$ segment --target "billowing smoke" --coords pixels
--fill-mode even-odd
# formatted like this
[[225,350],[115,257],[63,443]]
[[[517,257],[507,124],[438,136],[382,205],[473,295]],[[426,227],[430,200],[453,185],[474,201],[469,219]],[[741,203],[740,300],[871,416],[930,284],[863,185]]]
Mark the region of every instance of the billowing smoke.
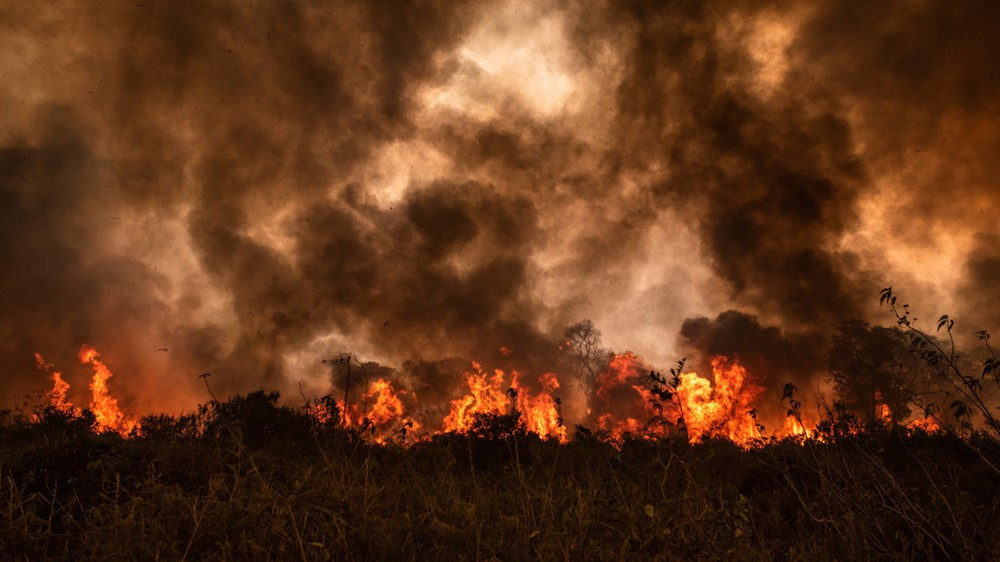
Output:
[[74,3],[0,6],[3,129],[0,138],[0,310],[6,403],[45,386],[32,361],[37,350],[81,382],[78,347],[92,343],[119,374],[118,393],[134,410],[179,410],[207,397],[198,373],[209,372],[217,394],[270,386],[288,395],[326,393],[344,383],[323,361],[347,351],[439,405],[451,397],[464,362],[534,373],[564,369],[559,345],[564,326],[591,317],[614,350],[631,349],[656,366],[687,354],[702,370],[712,354],[738,355],[769,389],[790,381],[806,387],[822,377],[830,334],[847,317],[879,321],[877,289],[892,283],[925,315],[968,315],[967,331],[994,327],[988,309],[995,293],[1000,99],[992,34],[1000,25],[1000,9],[989,3],[891,2],[874,7],[831,2],[705,2],[505,3],[294,3],[266,6],[219,2],[186,6],[151,0],[109,7]]
[[771,389],[780,389],[783,384],[791,382],[800,386],[808,384],[810,377],[825,368],[825,357],[814,352],[827,344],[824,340],[828,335],[794,333],[785,335],[778,327],[762,326],[756,317],[738,311],[728,310],[711,319],[702,317],[685,320],[680,332],[681,349],[700,354],[696,359],[701,362],[695,366],[697,372],[709,372],[708,357],[720,355],[739,360],[749,371],[756,374],[755,382]]

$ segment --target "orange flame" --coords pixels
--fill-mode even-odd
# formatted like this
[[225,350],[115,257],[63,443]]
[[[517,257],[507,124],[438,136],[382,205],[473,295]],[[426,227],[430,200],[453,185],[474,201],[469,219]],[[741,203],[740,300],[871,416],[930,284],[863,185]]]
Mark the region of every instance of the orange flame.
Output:
[[[664,387],[664,378],[653,375],[642,359],[629,352],[612,356],[607,369],[599,374],[586,410],[588,418],[609,442],[619,446],[628,434],[643,439],[659,439],[684,432],[691,443],[723,438],[747,448],[772,437],[818,438],[814,423],[803,419],[797,407],[768,438],[763,427],[758,425],[754,407],[764,390],[739,362],[719,355],[711,360],[712,378],[703,378],[694,373],[681,373]],[[440,432],[470,432],[479,414],[503,414],[515,410],[524,429],[542,438],[567,442],[567,430],[561,417],[561,402],[554,395],[561,387],[557,374],[548,372],[529,382],[521,372],[511,370],[508,387],[508,375],[499,369],[488,372],[475,362],[465,376],[468,392],[450,402],[450,410],[441,425]],[[378,377],[360,397],[352,397],[352,404],[337,403],[345,426],[359,428],[376,443],[386,443],[398,435],[418,432],[423,425],[406,412],[416,401],[412,392],[396,390],[390,380]],[[79,352],[80,361],[91,366],[94,372],[90,387],[93,397],[90,407],[95,416],[97,429],[130,436],[140,429],[137,419],[124,414],[107,386],[113,375],[94,348],[84,345]],[[67,397],[70,386],[39,353],[34,356],[39,369],[51,372],[52,388],[48,395],[51,406],[66,413],[80,414]],[[309,404],[308,413],[320,423],[337,423],[332,400]],[[906,427],[933,432],[941,429],[936,419],[926,418],[913,421]],[[881,420],[891,420],[891,410],[876,392],[876,413]]]
[[[405,427],[411,432],[419,430],[421,425],[405,415],[405,409],[402,401],[391,383],[383,378],[379,378],[370,386],[366,395],[369,409],[366,413],[364,404],[351,403],[345,408],[343,402],[338,402],[338,406],[345,412],[344,419],[346,425],[370,429],[376,442],[381,443],[387,442],[395,432]],[[331,421],[332,416],[324,404],[316,404],[314,408],[313,415],[316,420],[323,423]]]
[[[536,434],[543,439],[554,438],[562,442],[567,442],[566,428],[563,424],[559,409],[559,404],[551,393],[558,389],[560,385],[555,373],[545,373],[539,377],[539,382],[542,386],[541,392],[533,396],[519,390],[517,397],[517,405],[522,414],[527,430]],[[519,388],[519,373],[515,372],[513,387]]]
[[526,429],[542,438],[553,438],[565,443],[567,439],[567,433],[559,411],[559,403],[551,394],[561,386],[554,373],[545,373],[537,379],[543,388],[532,396],[521,382],[522,374],[516,371],[512,371],[510,388],[514,391],[511,396],[504,390],[506,375],[501,369],[494,370],[492,375],[485,373],[479,363],[473,362],[473,370],[466,373],[466,380],[469,390],[467,394],[452,401],[450,413],[444,418],[442,430],[446,432],[467,432],[472,429],[476,416],[482,414],[503,414],[513,406],[520,414]]
[[450,413],[444,418],[442,430],[446,432],[466,432],[472,429],[473,422],[477,414],[500,414],[507,410],[509,402],[508,397],[503,389],[505,373],[497,368],[492,375],[485,374],[479,363],[473,362],[473,370],[466,373],[466,381],[470,391],[465,395],[452,401]]
[[890,408],[884,401],[883,395],[880,391],[876,390],[874,395],[875,403],[875,415],[877,420],[884,423],[889,424],[892,419],[892,413]]
[[84,345],[79,352],[79,358],[82,363],[89,363],[95,371],[90,386],[92,393],[92,402],[90,406],[95,416],[99,429],[103,431],[114,431],[124,436],[130,434],[139,427],[138,421],[125,415],[121,410],[116,399],[111,395],[107,385],[108,381],[113,375],[106,365],[98,359],[100,354],[92,347]]
[[323,425],[329,424],[335,422],[333,413],[326,403],[321,401],[317,401],[315,402],[307,402],[307,406],[306,408],[308,415],[312,417],[318,424]]
[[[79,411],[68,401],[67,396],[70,386],[62,377],[61,372],[56,371],[52,371],[51,376],[53,383],[53,388],[49,393],[50,405],[57,410],[65,414],[72,415],[79,415]],[[39,370],[50,371],[53,369],[53,365],[45,360],[41,354],[35,353],[36,364]]]
[[[719,356],[712,358],[712,380],[703,378],[694,373],[679,374],[676,388],[670,388],[672,399],[665,401],[654,394],[648,368],[632,352],[613,356],[608,369],[599,375],[590,411],[598,412],[596,422],[598,429],[606,433],[611,442],[620,443],[626,435],[648,439],[662,438],[678,432],[682,422],[691,444],[714,438],[726,439],[747,448],[765,437],[751,413],[764,388],[752,382],[752,377],[738,361]],[[813,432],[802,419],[790,415],[774,436],[811,436]]]
[[749,413],[763,388],[748,381],[747,371],[742,365],[725,357],[719,356],[712,359],[714,386],[707,380],[694,373],[681,374],[677,392],[681,405],[690,441],[697,442],[710,438],[725,438],[744,446],[755,439],[762,437],[757,431],[754,420]]
[[908,430],[922,430],[927,433],[934,433],[943,431],[943,429],[936,419],[928,416],[929,417],[919,418],[912,421],[906,426]]
[[796,437],[800,436],[805,437],[810,437],[815,432],[806,426],[805,422],[800,420],[794,416],[790,415],[786,417],[783,432],[783,436],[792,436]]
[[649,371],[640,358],[630,352],[613,356],[607,369],[598,375],[594,400],[589,413],[595,411],[604,413],[597,416],[597,428],[608,435],[609,440],[615,443],[620,443],[626,435],[650,439],[667,436],[671,432],[669,424],[676,422],[678,412],[673,404],[659,405],[659,410],[648,386],[644,385],[644,377]]

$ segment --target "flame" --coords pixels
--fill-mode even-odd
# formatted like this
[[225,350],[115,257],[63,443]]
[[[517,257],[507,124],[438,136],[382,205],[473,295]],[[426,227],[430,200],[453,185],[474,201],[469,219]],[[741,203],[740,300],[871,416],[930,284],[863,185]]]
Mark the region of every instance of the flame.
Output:
[[598,416],[598,428],[607,433],[609,438],[612,443],[620,443],[626,435],[631,435],[643,437],[649,437],[649,432],[643,431],[644,427],[636,418],[628,417],[620,420],[615,418],[613,414],[609,413]]
[[560,414],[560,402],[551,394],[561,386],[555,374],[546,373],[537,378],[542,390],[532,395],[521,381],[523,375],[515,370],[511,375],[511,392],[504,390],[506,374],[497,368],[491,375],[484,372],[480,364],[473,361],[472,370],[466,373],[466,381],[469,390],[467,394],[452,401],[450,412],[444,419],[442,428],[443,432],[467,432],[472,429],[476,416],[482,414],[504,414],[513,407],[519,412],[526,429],[542,438],[553,438],[563,442],[567,442],[567,433]]
[[[125,415],[121,410],[115,398],[111,396],[107,382],[113,375],[106,365],[98,359],[99,353],[92,347],[84,345],[78,355],[81,362],[90,364],[95,371],[90,387],[92,394],[91,410],[95,416],[95,420],[99,431],[113,431],[127,437],[140,429],[137,419]],[[52,372],[53,387],[49,393],[50,405],[61,412],[76,417],[82,413],[69,401],[67,397],[70,386],[58,371],[52,371],[53,365],[45,360],[41,353],[35,353],[35,358],[38,369]]]
[[[528,431],[533,432],[543,439],[554,438],[562,442],[567,442],[566,428],[563,424],[559,408],[561,403],[551,394],[560,387],[559,381],[554,373],[545,373],[539,377],[539,382],[542,386],[541,392],[533,396],[519,391],[517,395],[517,406],[523,417]],[[515,371],[514,382],[514,388],[520,388],[519,380],[520,374]]]
[[785,419],[785,423],[782,432],[784,436],[796,436],[809,437],[814,434],[814,430],[808,428],[806,422],[789,414]]
[[[690,443],[695,443],[714,438],[727,439],[747,448],[765,437],[751,414],[764,389],[753,382],[749,372],[737,361],[719,355],[712,359],[712,380],[703,378],[695,373],[683,373],[678,376],[676,388],[671,388],[672,399],[665,402],[654,394],[649,370],[638,357],[631,353],[614,355],[605,371],[599,375],[590,411],[597,411],[596,424],[612,443],[621,443],[626,435],[647,439],[659,439],[684,430]],[[812,436],[813,432],[801,418],[790,415],[775,436]]]
[[644,365],[641,359],[631,352],[626,352],[612,357],[606,370],[598,375],[594,400],[588,412],[598,411],[603,413],[597,416],[597,429],[607,434],[609,441],[620,444],[626,435],[650,439],[668,436],[671,432],[669,424],[676,422],[679,413],[674,404],[658,405],[648,387],[644,385],[644,376],[649,370]]
[[67,396],[70,386],[62,377],[61,372],[56,371],[52,371],[53,365],[45,360],[41,354],[34,353],[38,370],[51,371],[51,378],[53,382],[52,390],[49,393],[50,405],[57,410],[65,414],[75,416],[79,415],[79,411],[68,401]]
[[307,412],[315,421],[321,425],[326,425],[334,422],[334,416],[327,404],[321,401],[310,403],[307,406]]
[[936,419],[928,416],[929,417],[919,418],[912,421],[906,426],[908,430],[922,430],[927,433],[934,433],[942,431],[944,430]]
[[748,381],[747,371],[740,363],[719,356],[712,359],[713,384],[694,373],[681,374],[677,391],[690,441],[694,443],[710,438],[726,438],[741,446],[761,437],[749,412],[754,409],[753,405],[764,389]]
[[53,381],[53,387],[50,393],[51,401],[51,405],[58,410],[65,413],[75,414],[77,410],[67,399],[67,394],[70,388],[69,384],[63,380],[60,371],[52,372],[51,377]]
[[892,418],[891,408],[885,403],[881,391],[876,390],[874,394],[875,408],[875,415],[877,420],[888,425],[891,422]]
[[466,373],[466,382],[470,391],[465,395],[452,401],[450,412],[444,419],[442,429],[446,432],[467,432],[472,429],[474,419],[477,414],[500,414],[507,410],[509,402],[507,394],[503,389],[505,376],[504,372],[498,369],[491,375],[486,374],[479,363],[473,362],[471,371]]
[[116,399],[111,395],[107,385],[108,381],[113,375],[106,365],[99,360],[99,353],[92,347],[84,345],[78,355],[81,362],[92,366],[94,373],[90,386],[92,393],[92,401],[90,407],[95,416],[98,427],[101,431],[114,431],[124,436],[130,434],[139,427],[138,421],[125,415],[121,410]]
[[[637,355],[628,352],[612,356],[608,368],[598,375],[592,396],[586,405],[587,425],[595,424],[602,438],[619,447],[627,436],[645,439],[657,439],[684,434],[692,444],[711,439],[726,439],[746,448],[763,443],[769,438],[794,437],[821,439],[814,422],[803,419],[797,405],[769,437],[758,423],[755,406],[765,390],[738,360],[716,355],[711,362],[711,379],[692,372],[680,373],[669,381],[653,373]],[[468,392],[452,401],[438,433],[472,431],[478,415],[516,412],[524,430],[545,439],[568,440],[557,392],[561,386],[558,376],[550,371],[531,381],[520,371],[486,370],[475,361],[465,375]],[[338,423],[359,429],[377,443],[387,443],[400,435],[414,434],[425,426],[410,413],[417,399],[412,392],[394,389],[393,381],[380,377],[348,404],[328,398],[308,405],[308,412],[319,424]],[[85,345],[79,352],[80,361],[91,366],[94,372],[90,387],[93,397],[90,405],[98,429],[131,436],[140,429],[137,419],[123,413],[107,384],[113,375],[95,348]],[[81,413],[68,399],[69,385],[40,354],[34,354],[38,369],[50,372],[52,387],[48,396],[52,408],[77,416]],[[942,430],[937,420],[929,417],[909,422],[907,429],[932,432]],[[888,422],[893,417],[880,392],[875,393],[877,419]]]
[[[406,415],[404,404],[390,381],[380,378],[370,385],[366,394],[362,399],[362,404],[352,403],[346,407],[341,400],[338,404],[344,414],[344,423],[349,427],[357,427],[370,430],[376,443],[385,443],[397,432],[405,427],[409,432],[416,432],[422,425]],[[320,403],[313,406],[313,417],[322,424],[331,421],[332,416],[325,404]]]

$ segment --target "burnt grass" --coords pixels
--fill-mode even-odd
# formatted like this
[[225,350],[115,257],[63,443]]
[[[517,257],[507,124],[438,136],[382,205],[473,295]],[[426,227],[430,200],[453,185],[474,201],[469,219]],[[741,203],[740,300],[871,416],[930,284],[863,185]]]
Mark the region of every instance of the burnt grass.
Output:
[[129,438],[93,431],[91,416],[73,417],[48,409],[33,421],[7,412],[0,422],[0,555],[3,559],[290,560],[476,559],[480,560],[827,559],[996,559],[1000,557],[999,444],[993,440],[874,429],[850,436],[830,434],[827,442],[778,441],[747,451],[722,441],[690,445],[681,440],[627,440],[617,448],[582,430],[566,445],[540,440],[503,415],[482,419],[472,435],[448,434],[407,446],[373,444],[361,434],[332,425],[318,426],[304,411],[278,405],[277,395],[258,392],[223,403],[214,402],[187,416],[145,418],[143,435]]

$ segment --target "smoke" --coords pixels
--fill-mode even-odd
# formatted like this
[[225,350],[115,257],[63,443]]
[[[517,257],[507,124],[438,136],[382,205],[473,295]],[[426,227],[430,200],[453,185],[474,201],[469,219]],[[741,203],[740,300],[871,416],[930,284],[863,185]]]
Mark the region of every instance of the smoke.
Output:
[[959,297],[964,306],[960,313],[966,327],[996,333],[1000,326],[1000,318],[995,307],[1000,300],[1000,235],[983,235],[978,237],[965,265],[965,282],[957,288]]
[[801,386],[809,384],[810,378],[825,368],[825,358],[813,352],[825,344],[824,337],[818,334],[784,333],[777,327],[762,326],[756,317],[741,312],[729,310],[712,319],[701,317],[686,320],[682,326],[679,337],[683,340],[682,349],[709,356],[697,358],[702,362],[696,365],[698,372],[708,372],[710,366],[706,361],[709,357],[721,355],[736,359],[752,373],[756,374],[755,383],[780,393],[784,383],[792,382]]
[[614,349],[632,349],[654,365],[669,365],[682,353],[703,364],[711,353],[738,354],[769,386],[816,377],[832,332],[843,318],[878,320],[875,298],[882,285],[913,286],[913,305],[943,303],[979,322],[990,282],[997,231],[998,68],[990,37],[1000,19],[995,7],[932,2],[850,6],[839,3],[598,3],[594,5],[436,2],[251,5],[221,2],[183,6],[150,0],[145,3],[96,7],[74,3],[0,7],[3,127],[0,131],[0,310],[6,403],[44,386],[32,363],[36,350],[64,369],[76,393],[84,391],[82,367],[72,359],[82,343],[95,345],[118,375],[113,383],[124,404],[138,410],[179,410],[207,397],[196,375],[209,371],[219,394],[270,386],[293,396],[299,382],[308,393],[328,393],[340,380],[322,361],[344,351],[395,370],[387,372],[436,404],[445,404],[460,379],[454,366],[463,361],[537,374],[561,369],[558,340],[565,325],[591,317]]

